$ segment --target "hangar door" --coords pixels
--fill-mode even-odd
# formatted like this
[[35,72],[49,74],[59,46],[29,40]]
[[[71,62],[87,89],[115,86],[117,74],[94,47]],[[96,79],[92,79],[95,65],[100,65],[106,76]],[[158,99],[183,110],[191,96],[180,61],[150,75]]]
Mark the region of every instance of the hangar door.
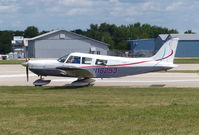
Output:
[[82,40],[40,40],[36,42],[35,43],[35,57],[38,58],[56,58],[60,57],[69,53],[76,52],[78,52],[89,53],[91,45],[89,43],[81,41]]

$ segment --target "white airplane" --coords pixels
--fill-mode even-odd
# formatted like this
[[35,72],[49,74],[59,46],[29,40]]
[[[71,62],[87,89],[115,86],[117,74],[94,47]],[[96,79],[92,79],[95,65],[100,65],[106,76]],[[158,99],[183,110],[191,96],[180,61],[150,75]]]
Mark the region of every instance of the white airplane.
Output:
[[28,80],[28,70],[29,70],[41,77],[40,78],[33,83],[36,86],[40,86],[49,84],[51,80],[44,80],[42,77],[45,76],[55,76],[70,77],[74,77],[78,78],[76,81],[72,82],[71,86],[87,86],[92,85],[94,81],[92,78],[107,78],[120,77],[145,73],[157,71],[166,70],[176,67],[176,66],[173,62],[178,42],[178,38],[173,38],[164,43],[164,44],[160,49],[154,56],[146,58],[130,58],[110,56],[106,56],[93,54],[79,53],[73,53],[66,55],[62,57],[57,60],[30,60],[22,63],[23,66],[26,66],[27,82]]

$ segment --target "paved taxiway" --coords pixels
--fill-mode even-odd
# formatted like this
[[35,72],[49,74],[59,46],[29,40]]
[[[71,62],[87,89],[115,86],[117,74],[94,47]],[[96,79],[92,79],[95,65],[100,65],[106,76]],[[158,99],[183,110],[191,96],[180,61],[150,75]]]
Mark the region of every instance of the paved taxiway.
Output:
[[[158,72],[154,73],[151,73],[139,75],[116,78],[105,79],[101,80],[102,79],[96,79],[95,86],[117,86],[138,87],[199,87],[199,73],[169,73]],[[0,65],[0,86],[33,86],[32,83],[33,82],[38,79],[38,77],[32,73],[30,71],[30,81],[26,82],[25,68],[23,66],[19,65]],[[69,85],[72,81],[76,80],[75,78],[55,77],[45,77],[45,79],[49,79],[53,81],[48,85],[51,86],[60,86]],[[188,64],[184,65],[181,65],[177,68],[173,70],[195,70],[199,69],[199,64]]]

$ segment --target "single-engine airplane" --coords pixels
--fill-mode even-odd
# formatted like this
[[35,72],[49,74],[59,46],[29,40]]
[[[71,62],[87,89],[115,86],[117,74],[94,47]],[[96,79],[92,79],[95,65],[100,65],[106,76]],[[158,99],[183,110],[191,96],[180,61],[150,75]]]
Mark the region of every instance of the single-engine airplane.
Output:
[[49,84],[51,80],[44,80],[42,76],[53,76],[70,77],[74,77],[79,78],[70,84],[73,86],[88,86],[93,84],[95,80],[91,78],[107,78],[120,77],[140,74],[152,72],[164,70],[168,70],[177,66],[173,62],[178,42],[178,38],[172,38],[163,44],[163,45],[160,49],[154,56],[146,58],[130,58],[111,56],[106,56],[94,54],[78,53],[73,53],[66,55],[62,57],[57,60],[30,60],[22,63],[22,65],[26,67],[27,81],[29,77],[28,70],[29,70],[41,77],[33,83],[36,86],[41,86]]

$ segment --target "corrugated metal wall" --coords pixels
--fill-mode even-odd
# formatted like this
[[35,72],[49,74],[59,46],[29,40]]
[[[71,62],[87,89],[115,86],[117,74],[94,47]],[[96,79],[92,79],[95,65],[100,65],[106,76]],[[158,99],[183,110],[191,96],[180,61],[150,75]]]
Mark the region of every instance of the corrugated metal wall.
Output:
[[[199,57],[199,40],[179,40],[178,45],[178,47],[176,53],[176,57]],[[134,47],[134,53],[136,52],[142,54],[141,56],[148,56],[148,52],[142,50],[149,50],[150,52],[151,48],[149,48],[149,45],[152,46],[153,43],[151,42],[152,44],[150,45],[150,42],[142,40],[135,40],[131,42],[131,49],[133,50]],[[155,48],[154,52],[157,52],[166,41],[167,40],[163,40],[159,37],[158,36],[155,40],[154,44]],[[137,47],[132,45],[135,43],[137,43]]]
[[39,40],[41,41],[36,41],[35,46],[35,54],[36,58],[55,58],[60,57],[66,54],[73,52],[82,51],[80,52],[85,52],[85,53],[89,51],[90,45],[90,44],[83,42],[75,40],[43,40]]
[[154,50],[155,46],[155,43],[154,39],[146,39],[142,40],[143,39],[139,40],[131,40],[130,42],[132,51],[133,49],[136,50]]
[[[42,58],[57,58],[69,53],[74,52],[78,52],[89,53],[91,48],[92,47],[93,47],[103,55],[106,55],[108,50],[108,46],[104,44],[97,42],[96,42],[92,40],[86,39],[80,36],[74,35],[73,34],[62,31],[60,31],[46,36],[39,39],[31,40],[29,42],[29,50],[28,48],[29,53],[29,57]],[[60,38],[60,34],[64,34],[65,36],[65,38]]]
[[179,41],[177,50],[176,54],[176,57],[199,57],[199,41],[185,41],[181,40],[183,41]]

